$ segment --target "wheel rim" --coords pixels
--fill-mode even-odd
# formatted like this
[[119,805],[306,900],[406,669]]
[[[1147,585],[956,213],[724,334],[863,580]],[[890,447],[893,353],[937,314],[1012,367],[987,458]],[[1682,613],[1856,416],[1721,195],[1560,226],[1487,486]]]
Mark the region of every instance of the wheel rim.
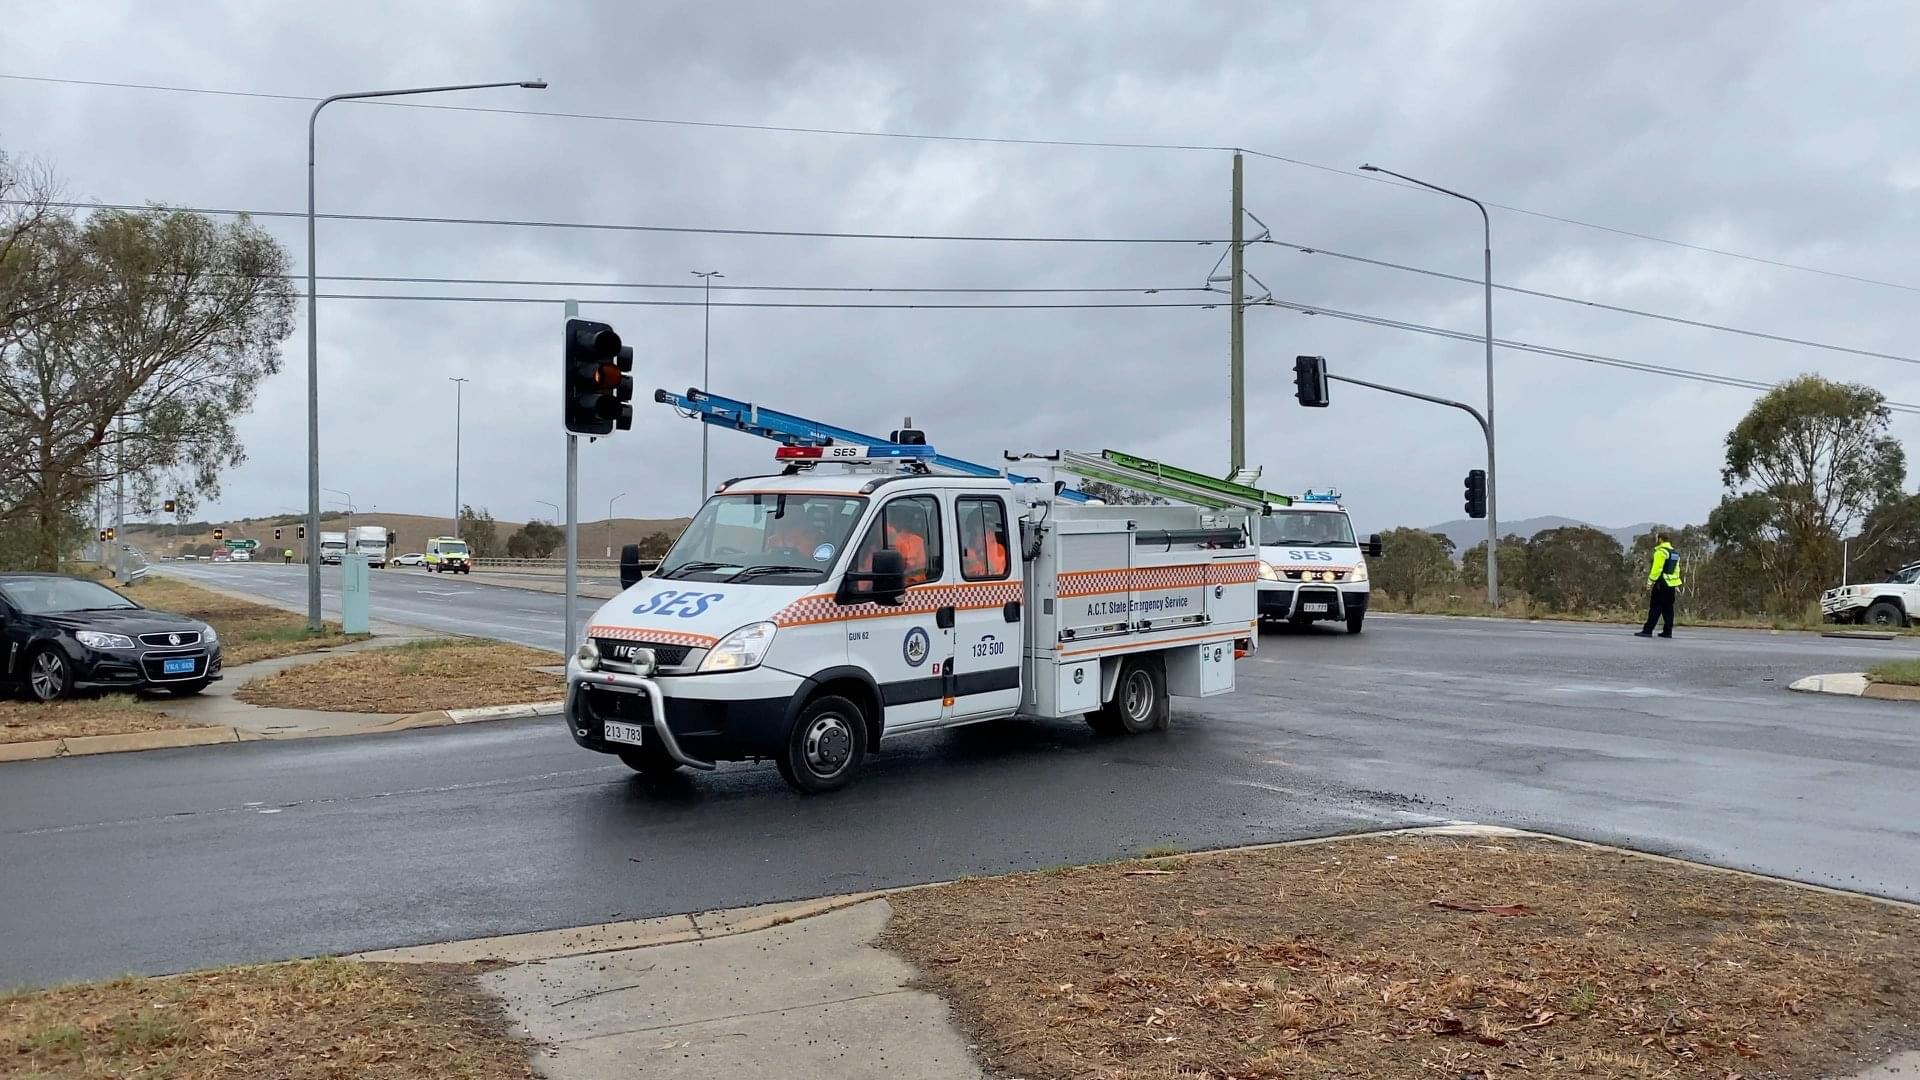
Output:
[[808,769],[820,778],[830,778],[845,770],[850,762],[854,743],[853,732],[847,720],[837,714],[827,713],[815,718],[809,725],[803,737],[803,752]]
[[1883,610],[1874,614],[1873,621],[1879,625],[1887,625],[1891,624],[1893,620],[1889,614]]
[[1147,672],[1136,669],[1127,675],[1123,691],[1123,707],[1129,720],[1137,723],[1144,722],[1150,715],[1153,704],[1152,681]]
[[50,652],[44,652],[35,658],[31,675],[31,685],[35,696],[41,700],[51,700],[57,696],[63,684],[63,666],[58,656]]

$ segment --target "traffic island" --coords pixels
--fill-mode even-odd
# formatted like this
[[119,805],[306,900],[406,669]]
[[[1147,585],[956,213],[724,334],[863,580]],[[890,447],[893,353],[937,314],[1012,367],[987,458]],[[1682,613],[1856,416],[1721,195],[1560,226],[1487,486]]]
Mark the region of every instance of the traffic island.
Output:
[[880,940],[917,964],[925,984],[951,1002],[990,1074],[1032,1077],[1256,1077],[1841,1076],[1920,1045],[1920,917],[1908,907],[1542,838],[1399,835],[965,881],[890,896],[895,919]]
[[474,718],[505,718],[498,708],[556,701],[564,694],[565,679],[550,672],[555,654],[517,645],[473,639],[433,638],[335,656],[246,683],[234,696],[240,701],[261,707],[332,712],[410,714],[488,709],[488,715]]
[[528,1045],[512,1034],[496,1000],[476,987],[477,968],[460,965],[394,965],[321,960],[211,971],[175,977],[137,978],[0,996],[0,1074],[39,1077],[375,1077],[414,1080],[454,1076],[480,1080],[522,1080],[532,1076]]
[[1887,700],[1920,701],[1920,660],[1895,660],[1878,665],[1865,672],[1843,673],[1809,676],[1796,681],[1789,686],[1790,690]]

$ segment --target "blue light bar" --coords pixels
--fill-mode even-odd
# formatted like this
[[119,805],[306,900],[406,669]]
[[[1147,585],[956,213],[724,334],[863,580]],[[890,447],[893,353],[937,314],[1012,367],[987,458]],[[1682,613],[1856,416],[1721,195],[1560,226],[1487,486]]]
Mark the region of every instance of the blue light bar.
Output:
[[1307,502],[1337,503],[1341,496],[1337,490],[1330,489],[1324,492],[1317,492],[1310,489],[1301,494],[1300,501]]

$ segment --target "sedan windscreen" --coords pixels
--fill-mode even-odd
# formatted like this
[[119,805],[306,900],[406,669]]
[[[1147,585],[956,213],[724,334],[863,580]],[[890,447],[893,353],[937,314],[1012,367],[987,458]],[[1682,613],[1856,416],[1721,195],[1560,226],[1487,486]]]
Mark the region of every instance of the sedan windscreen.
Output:
[[90,610],[124,610],[139,607],[113,590],[95,582],[61,577],[17,578],[0,585],[0,593],[16,609],[27,614],[43,614]]

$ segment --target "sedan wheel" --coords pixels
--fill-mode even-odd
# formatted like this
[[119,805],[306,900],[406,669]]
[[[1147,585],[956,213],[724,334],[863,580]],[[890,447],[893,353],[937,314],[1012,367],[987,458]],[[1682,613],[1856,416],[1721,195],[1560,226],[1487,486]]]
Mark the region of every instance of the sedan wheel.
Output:
[[69,666],[64,656],[58,649],[49,647],[37,652],[30,664],[29,679],[29,688],[36,701],[49,702],[65,696],[70,692],[72,678]]

